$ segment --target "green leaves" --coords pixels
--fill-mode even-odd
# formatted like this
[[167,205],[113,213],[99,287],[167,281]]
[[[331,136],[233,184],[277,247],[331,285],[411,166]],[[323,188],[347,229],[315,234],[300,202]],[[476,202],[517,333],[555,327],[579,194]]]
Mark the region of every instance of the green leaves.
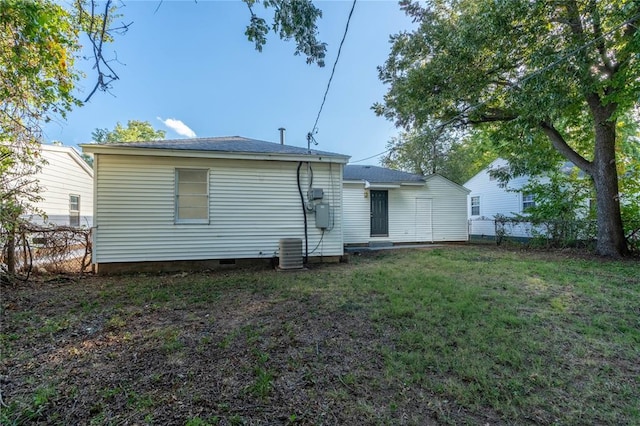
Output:
[[92,139],[97,142],[104,143],[127,142],[160,140],[165,138],[166,132],[162,130],[155,130],[148,121],[129,120],[126,127],[123,126],[118,122],[112,132],[107,129],[96,129],[92,134]]
[[79,102],[72,96],[71,91],[78,76],[74,69],[74,53],[78,50],[77,35],[72,26],[71,17],[65,9],[52,2],[30,2],[9,1],[0,3],[0,82],[0,104],[2,129],[6,132],[15,125],[9,121],[22,120],[49,120],[52,113],[63,115]]
[[500,155],[508,159],[517,174],[533,174],[550,168],[562,157],[572,162],[593,178],[597,192],[598,218],[598,252],[609,257],[625,253],[619,207],[617,200],[617,178],[614,166],[617,141],[615,121],[636,104],[640,96],[640,2],[636,0],[613,0],[605,2],[568,0],[560,2],[537,0],[429,0],[425,2],[402,2],[401,6],[419,25],[418,30],[393,36],[390,57],[379,71],[380,79],[390,86],[383,103],[374,105],[374,110],[407,129],[418,129],[433,119],[452,125],[482,126],[489,133]]
[[[601,3],[584,4],[571,1],[558,3],[532,2],[523,0],[495,1],[464,0],[456,2],[403,3],[404,10],[420,24],[416,31],[392,36],[392,48],[387,62],[379,70],[380,80],[390,85],[384,104],[375,105],[376,113],[395,120],[399,125],[417,127],[429,119],[468,123],[491,121],[508,121],[516,117],[526,119],[533,127],[541,120],[555,120],[577,110],[585,110],[585,95],[594,92],[628,104],[630,99],[638,99],[638,88],[632,89],[635,96],[624,95],[637,79],[637,56],[629,54],[633,49],[638,52],[637,37],[624,34],[625,23],[636,9],[627,11],[627,15]],[[622,68],[631,75],[621,76]],[[620,79],[627,83],[623,89]],[[618,1],[620,8],[626,2]]]
[[[71,93],[78,76],[74,69],[74,54],[78,50],[77,35],[70,15],[63,7],[52,1],[29,1],[7,0],[0,3],[0,228],[9,231],[0,237],[0,249],[15,243],[14,233],[20,223],[22,215],[34,212],[32,205],[40,200],[39,193],[40,189],[36,176],[42,165],[39,148],[41,137],[40,125],[56,116],[63,116],[79,102]],[[13,256],[8,256],[7,271],[13,272]]]
[[273,24],[269,25],[266,20],[255,13],[254,7],[258,0],[244,0],[251,13],[251,20],[245,32],[249,40],[255,43],[256,50],[261,51],[267,40],[267,35],[271,29],[283,40],[295,40],[296,44],[295,55],[305,54],[307,64],[316,63],[321,67],[325,65],[324,61],[326,50],[326,43],[320,42],[317,38],[317,30],[316,21],[322,17],[322,12],[314,6],[310,0],[266,0],[262,2],[265,9],[270,8],[274,10]]

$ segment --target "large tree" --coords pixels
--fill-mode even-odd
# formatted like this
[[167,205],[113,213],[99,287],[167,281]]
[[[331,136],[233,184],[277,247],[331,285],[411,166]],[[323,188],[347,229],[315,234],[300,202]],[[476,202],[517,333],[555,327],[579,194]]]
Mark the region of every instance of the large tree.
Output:
[[95,142],[104,143],[127,142],[160,140],[165,138],[166,132],[163,130],[155,130],[149,121],[132,120],[128,120],[126,127],[118,122],[112,131],[105,128],[97,128],[92,133],[92,138]]
[[387,167],[425,175],[433,173],[437,173],[461,185],[496,159],[498,155],[486,133],[478,131],[463,132],[448,128],[437,122],[432,122],[418,130],[401,132],[399,136],[391,138],[387,145],[387,153],[381,160],[381,164]]
[[412,173],[426,175],[439,172],[443,169],[448,152],[450,151],[453,139],[450,133],[446,128],[430,123],[419,128],[405,132],[401,132],[399,136],[391,138],[387,145],[388,150],[381,162],[384,166],[396,169],[406,170]]
[[31,204],[38,201],[39,185],[34,176],[42,165],[39,154],[40,138],[40,123],[58,115],[64,116],[77,102],[72,92],[77,75],[73,68],[74,54],[78,49],[76,32],[69,14],[64,8],[52,2],[7,1],[0,2],[0,247],[4,255],[7,273],[14,274],[14,246],[21,215],[27,212]]
[[435,118],[452,125],[484,125],[502,152],[510,154],[515,173],[537,172],[557,162],[558,155],[570,161],[592,178],[596,192],[597,220],[597,253],[617,258],[627,253],[620,211],[618,180],[616,169],[617,124],[619,117],[637,103],[640,92],[640,0],[558,0],[428,0],[424,2],[402,1],[401,6],[419,25],[416,30],[392,36],[391,54],[380,70],[380,80],[390,85],[383,104],[374,105],[375,111],[410,129]]
[[[93,141],[100,143],[108,143],[127,142],[161,140],[165,138],[166,132],[163,130],[155,130],[149,121],[132,120],[128,120],[126,127],[118,121],[112,131],[106,128],[96,128],[91,135]],[[89,154],[83,153],[82,158],[93,168],[93,156]]]

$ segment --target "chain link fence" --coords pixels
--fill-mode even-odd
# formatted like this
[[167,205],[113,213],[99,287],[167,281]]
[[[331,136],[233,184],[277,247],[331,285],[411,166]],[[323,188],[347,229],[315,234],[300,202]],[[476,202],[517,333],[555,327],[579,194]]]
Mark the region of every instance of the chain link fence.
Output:
[[[30,275],[42,273],[62,273],[79,274],[91,271],[92,266],[91,259],[92,248],[91,237],[91,229],[82,227],[58,226],[43,226],[28,223],[20,225],[16,234],[13,253],[9,253],[9,245],[5,243],[0,256],[0,262],[3,274],[9,271],[9,262],[13,262],[16,278],[28,279]],[[1,241],[8,241],[7,235],[3,235]]]
[[596,237],[596,224],[594,220],[580,220],[568,221],[558,220],[542,221],[534,223],[526,219],[502,216],[497,216],[493,219],[485,218],[469,220],[469,234],[471,240],[483,240],[494,241],[499,245],[510,242],[515,242],[542,247],[556,248],[575,247],[587,247],[594,244]]
[[[499,245],[511,242],[523,243],[531,246],[551,248],[584,247],[594,247],[597,235],[597,226],[596,221],[591,219],[575,220],[555,220],[541,221],[534,223],[523,218],[500,216],[493,218],[486,218],[472,219],[468,221],[470,241],[477,241],[494,242]],[[640,253],[640,218],[633,223],[625,222],[625,236],[629,250],[633,253]]]

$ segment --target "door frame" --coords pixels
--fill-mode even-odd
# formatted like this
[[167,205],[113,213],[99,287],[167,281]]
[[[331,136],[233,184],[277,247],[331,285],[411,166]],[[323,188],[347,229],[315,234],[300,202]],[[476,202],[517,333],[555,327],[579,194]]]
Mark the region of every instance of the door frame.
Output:
[[[370,237],[389,237],[389,197],[388,190],[370,190]],[[384,222],[378,224],[383,226],[375,230],[380,232],[374,233],[374,220],[380,219]],[[379,199],[382,204],[380,205],[381,209],[374,208],[374,203]],[[374,217],[379,215],[382,213],[381,217]],[[382,196],[381,198],[376,195]]]

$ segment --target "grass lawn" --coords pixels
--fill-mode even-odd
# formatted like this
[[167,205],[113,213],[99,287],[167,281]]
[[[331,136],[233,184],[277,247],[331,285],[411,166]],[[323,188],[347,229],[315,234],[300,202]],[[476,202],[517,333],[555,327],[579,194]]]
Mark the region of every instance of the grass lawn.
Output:
[[310,271],[282,273],[266,269],[154,276],[90,277],[75,281],[52,281],[2,288],[0,344],[1,424],[147,424],[210,425],[274,424],[383,425],[412,424],[640,424],[640,262],[636,261],[606,261],[557,253],[520,252],[486,247],[459,246],[426,250],[393,251],[352,258],[349,264],[315,266]]

